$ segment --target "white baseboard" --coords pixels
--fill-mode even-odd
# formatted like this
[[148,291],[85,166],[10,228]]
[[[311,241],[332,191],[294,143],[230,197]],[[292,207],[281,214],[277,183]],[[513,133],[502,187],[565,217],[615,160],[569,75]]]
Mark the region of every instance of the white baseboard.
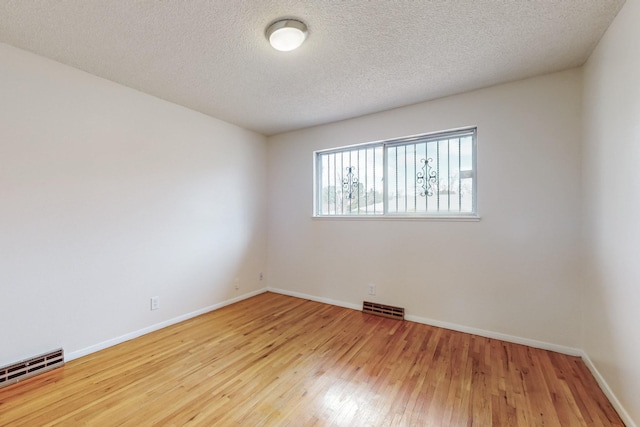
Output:
[[[579,349],[559,345],[500,333],[431,319],[410,315],[405,315],[405,319],[414,322],[442,328],[505,341],[556,352],[573,356],[581,356],[584,352]],[[352,309],[359,310],[363,309],[361,305],[344,302],[286,290],[282,289],[268,287],[268,291],[281,294],[310,300]]]
[[182,315],[164,321],[133,332],[128,333],[112,339],[107,340],[91,346],[65,354],[65,361],[70,361],[90,354],[124,342],[181,322],[192,318],[218,309],[223,307],[249,298],[267,291],[267,289],[263,288],[207,307]]
[[502,333],[480,329],[442,321],[410,315],[406,315],[404,319],[428,325],[452,330],[480,336],[492,339],[495,339],[517,344],[525,345],[531,347],[555,352],[573,356],[580,356],[583,354],[582,350],[576,348],[520,337]]
[[627,427],[637,427],[637,425],[631,418],[611,389],[586,352],[583,350],[581,353],[581,358],[589,369],[604,393]]
[[355,304],[348,303],[341,301],[320,297],[310,295],[277,288],[268,287],[267,291],[289,296],[300,298],[341,307],[357,310],[361,310],[362,306]]

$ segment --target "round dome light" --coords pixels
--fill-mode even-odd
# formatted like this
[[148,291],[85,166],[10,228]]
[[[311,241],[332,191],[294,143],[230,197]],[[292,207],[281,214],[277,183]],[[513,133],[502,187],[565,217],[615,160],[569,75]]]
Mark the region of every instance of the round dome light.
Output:
[[273,48],[280,51],[290,51],[299,47],[304,41],[308,35],[307,26],[302,22],[297,20],[287,19],[283,19],[275,22],[268,27],[266,31],[266,36]]

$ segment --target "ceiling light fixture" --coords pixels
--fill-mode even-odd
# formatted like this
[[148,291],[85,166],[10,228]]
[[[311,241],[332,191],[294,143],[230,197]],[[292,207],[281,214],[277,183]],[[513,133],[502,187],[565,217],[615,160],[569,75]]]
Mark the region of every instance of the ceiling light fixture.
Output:
[[308,33],[307,26],[301,21],[290,19],[282,19],[271,24],[266,31],[266,36],[273,48],[280,51],[290,51],[296,49],[303,43],[306,38]]

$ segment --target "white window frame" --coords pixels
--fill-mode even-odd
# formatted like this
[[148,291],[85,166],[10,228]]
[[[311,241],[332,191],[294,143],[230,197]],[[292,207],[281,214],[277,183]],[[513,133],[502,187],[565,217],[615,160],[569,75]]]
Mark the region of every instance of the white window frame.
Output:
[[[327,149],[314,151],[313,156],[313,208],[312,217],[318,219],[349,219],[360,220],[383,219],[423,219],[461,221],[476,221],[480,219],[477,207],[477,189],[478,182],[477,159],[477,127],[468,127],[409,136]],[[445,139],[451,139],[459,136],[472,136],[472,212],[460,212],[445,210],[434,212],[389,212],[388,201],[389,188],[389,180],[387,176],[388,168],[388,153],[389,147],[397,147],[416,143],[437,141]],[[382,147],[383,159],[383,199],[384,205],[383,212],[378,214],[320,214],[321,196],[322,169],[320,165],[322,155],[344,152],[356,149],[371,148]]]

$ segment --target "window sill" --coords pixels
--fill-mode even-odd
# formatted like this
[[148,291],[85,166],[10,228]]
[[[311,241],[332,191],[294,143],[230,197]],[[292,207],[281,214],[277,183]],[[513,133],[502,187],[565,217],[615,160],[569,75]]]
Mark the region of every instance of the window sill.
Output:
[[481,220],[480,215],[460,215],[452,216],[411,215],[363,215],[321,216],[316,215],[312,216],[312,220],[328,220],[332,221],[339,220],[363,220],[367,221],[372,220],[386,220],[397,221],[402,220],[417,221],[435,221],[458,222],[477,222]]

